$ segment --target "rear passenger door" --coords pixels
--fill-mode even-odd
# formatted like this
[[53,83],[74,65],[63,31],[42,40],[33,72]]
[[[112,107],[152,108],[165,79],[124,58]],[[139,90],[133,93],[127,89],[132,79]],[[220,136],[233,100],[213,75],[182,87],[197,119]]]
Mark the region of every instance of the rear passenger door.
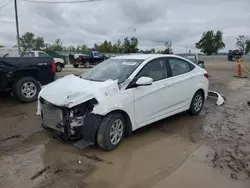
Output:
[[170,69],[171,73],[170,72],[171,75],[169,79],[168,77],[169,85],[169,89],[171,92],[171,97],[173,98],[172,103],[169,110],[170,112],[179,111],[183,111],[188,109],[192,98],[196,88],[194,80],[194,73],[193,68],[194,70],[195,66],[189,62],[180,58],[172,57],[168,57],[167,60],[167,64],[166,66]]

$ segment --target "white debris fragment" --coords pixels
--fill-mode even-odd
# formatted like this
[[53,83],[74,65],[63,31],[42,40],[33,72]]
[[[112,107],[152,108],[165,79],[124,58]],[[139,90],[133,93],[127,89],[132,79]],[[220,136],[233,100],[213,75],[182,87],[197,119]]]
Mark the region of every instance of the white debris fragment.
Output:
[[210,91],[209,89],[208,94],[208,96],[215,97],[217,97],[217,102],[215,103],[219,106],[224,104],[226,100],[226,98],[222,95],[214,91]]

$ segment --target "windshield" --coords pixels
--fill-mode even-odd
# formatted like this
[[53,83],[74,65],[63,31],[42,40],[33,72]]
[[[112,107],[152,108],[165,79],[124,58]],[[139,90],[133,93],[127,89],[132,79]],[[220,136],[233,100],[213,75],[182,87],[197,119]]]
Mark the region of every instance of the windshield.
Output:
[[196,59],[194,54],[176,54],[187,59],[195,63],[196,63]]
[[93,68],[89,70],[81,75],[81,78],[88,80],[94,81],[98,81],[102,82],[107,80],[109,79],[113,80],[117,80],[118,78],[118,83],[121,83],[125,81],[133,72],[144,60],[132,59],[108,59],[99,64]]

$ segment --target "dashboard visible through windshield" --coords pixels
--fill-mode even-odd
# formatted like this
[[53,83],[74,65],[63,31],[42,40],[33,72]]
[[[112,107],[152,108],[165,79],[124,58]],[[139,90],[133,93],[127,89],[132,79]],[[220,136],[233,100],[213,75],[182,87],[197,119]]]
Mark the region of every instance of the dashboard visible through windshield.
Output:
[[81,78],[88,80],[95,81],[103,82],[110,79],[113,80],[118,80],[118,83],[123,83],[135,70],[144,60],[136,59],[118,59],[114,58],[112,59],[108,59],[99,64],[93,68],[87,71],[81,75]]

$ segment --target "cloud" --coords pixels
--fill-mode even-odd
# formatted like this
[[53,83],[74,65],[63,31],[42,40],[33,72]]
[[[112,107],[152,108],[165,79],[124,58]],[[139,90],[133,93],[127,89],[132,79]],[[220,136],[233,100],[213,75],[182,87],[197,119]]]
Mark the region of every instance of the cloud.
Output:
[[[195,50],[195,44],[200,38],[203,32],[211,29],[216,30],[221,29],[224,33],[224,40],[226,44],[225,51],[235,47],[235,39],[238,34],[250,35],[250,27],[249,23],[250,17],[249,9],[250,5],[250,0],[244,0],[239,1],[231,0],[154,0],[104,0],[99,2],[72,4],[46,4],[28,3],[20,0],[18,4],[20,28],[20,33],[31,32],[38,36],[43,36],[46,41],[53,42],[56,38],[60,38],[67,45],[86,44],[91,47],[96,43],[100,43],[104,40],[110,40],[114,42],[125,37],[129,37],[136,36],[139,40],[141,48],[146,49],[155,48],[159,49],[164,48],[164,42],[171,39],[175,52],[186,50],[186,45],[190,50]],[[15,44],[16,33],[14,11],[6,11],[14,5],[9,5],[0,10],[0,44],[11,46]]]

